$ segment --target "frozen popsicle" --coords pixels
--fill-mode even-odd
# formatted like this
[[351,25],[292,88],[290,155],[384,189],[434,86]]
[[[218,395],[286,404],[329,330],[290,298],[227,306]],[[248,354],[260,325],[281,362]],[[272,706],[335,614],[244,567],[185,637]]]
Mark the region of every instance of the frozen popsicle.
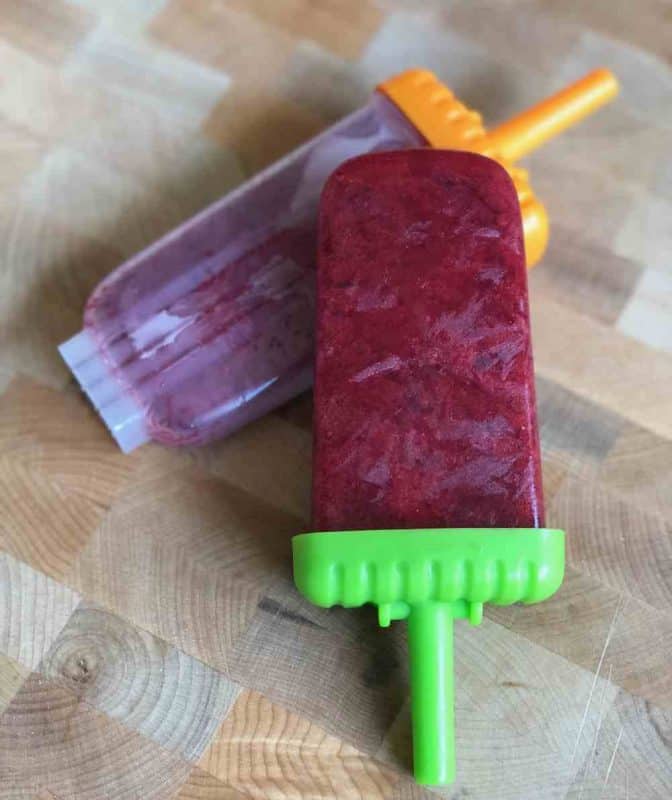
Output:
[[381,621],[409,617],[415,774],[421,783],[449,783],[454,773],[450,660],[452,618],[466,616],[478,623],[484,603],[536,602],[553,593],[563,578],[563,533],[545,529],[524,251],[520,209],[511,177],[494,160],[472,153],[423,149],[366,155],[346,162],[330,177],[321,199],[317,294],[312,533],[294,537],[295,577],[299,589],[318,605],[377,603]]
[[201,444],[226,435],[309,388],[312,380],[314,281],[317,199],[327,175],[346,158],[366,151],[422,145],[426,141],[393,104],[380,93],[374,93],[370,103],[256,177],[120,267],[99,285],[86,304],[83,330],[61,347],[61,352],[123,450],[128,451],[150,439],[168,445]]
[[[476,114],[468,110],[430,72],[413,69],[382,84],[364,107],[251,180],[117,269],[97,287],[86,305],[83,330],[60,347],[63,356],[123,450],[128,452],[149,439],[172,446],[202,444],[225,436],[304,391],[312,382],[315,230],[317,199],[327,175],[343,161],[359,153],[427,145],[487,151],[511,169],[522,206],[529,264],[539,259],[547,241],[545,209],[533,196],[524,173],[513,167],[506,148],[512,151],[517,139],[523,139],[528,149],[605,102],[616,88],[610,73],[595,73],[569,90],[562,102],[548,101],[542,114],[535,108],[520,117],[510,133],[502,132],[491,143]],[[541,119],[547,122],[544,134],[533,140]]]

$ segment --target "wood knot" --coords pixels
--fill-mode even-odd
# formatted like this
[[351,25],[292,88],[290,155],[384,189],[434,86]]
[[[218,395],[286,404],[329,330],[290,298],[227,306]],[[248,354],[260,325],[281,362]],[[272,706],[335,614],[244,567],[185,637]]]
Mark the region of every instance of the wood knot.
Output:
[[89,683],[95,678],[95,670],[85,655],[80,654],[67,659],[64,663],[62,669],[62,674],[68,681],[81,686]]

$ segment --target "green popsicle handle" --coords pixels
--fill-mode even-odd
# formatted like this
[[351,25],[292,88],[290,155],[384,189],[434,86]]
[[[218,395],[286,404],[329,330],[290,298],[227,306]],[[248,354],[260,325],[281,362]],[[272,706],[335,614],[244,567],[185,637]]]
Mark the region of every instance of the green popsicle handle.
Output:
[[428,602],[412,607],[407,621],[410,659],[414,773],[417,781],[425,785],[439,785],[451,783],[455,777],[454,685],[453,666],[453,609],[449,603]]
[[338,604],[350,609],[368,603],[377,605],[380,625],[386,627],[394,620],[408,620],[414,762],[415,780],[424,785],[446,785],[455,779],[454,686],[453,663],[453,619],[466,618],[474,625],[481,623],[484,602],[505,605],[517,602],[537,603],[551,596],[561,586],[564,570],[564,532],[558,529],[471,529],[375,530],[348,532],[320,532],[301,534],[293,538],[294,576],[297,587],[312,602],[325,608]]

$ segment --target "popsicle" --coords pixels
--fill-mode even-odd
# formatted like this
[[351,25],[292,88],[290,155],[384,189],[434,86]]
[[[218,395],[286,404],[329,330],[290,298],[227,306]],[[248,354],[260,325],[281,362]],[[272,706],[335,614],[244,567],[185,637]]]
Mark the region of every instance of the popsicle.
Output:
[[[492,144],[475,113],[468,110],[429,71],[411,70],[382,84],[365,106],[251,180],[118,268],[97,287],[86,305],[83,330],[61,346],[61,353],[122,449],[127,452],[150,439],[171,446],[203,444],[225,436],[304,391],[312,382],[315,236],[317,199],[328,174],[347,158],[365,152],[431,145],[489,152],[512,171],[523,212],[529,265],[540,258],[548,236],[546,213],[530,190],[525,173],[512,166],[511,155],[519,155],[606,102],[616,91],[616,80],[606,71],[593,72],[581,82],[513,121],[508,132],[495,129]],[[526,146],[514,148],[518,139]]]
[[328,174],[346,158],[366,151],[423,145],[426,141],[389,100],[377,92],[367,105],[257,176],[118,268],[95,289],[85,309],[83,330],[61,346],[62,355],[89,396],[121,448],[127,452],[150,439],[171,446],[203,444],[226,435],[308,389],[312,382],[314,287],[317,197]]
[[422,149],[364,155],[346,162],[330,177],[321,199],[317,289],[313,485],[313,530],[293,539],[295,578],[299,590],[319,606],[377,604],[381,624],[408,617],[415,776],[423,784],[450,783],[455,773],[452,710],[452,619],[459,616],[480,622],[483,603],[537,602],[555,592],[563,577],[564,533],[545,528],[525,264],[520,210],[512,180],[497,162],[473,153]]

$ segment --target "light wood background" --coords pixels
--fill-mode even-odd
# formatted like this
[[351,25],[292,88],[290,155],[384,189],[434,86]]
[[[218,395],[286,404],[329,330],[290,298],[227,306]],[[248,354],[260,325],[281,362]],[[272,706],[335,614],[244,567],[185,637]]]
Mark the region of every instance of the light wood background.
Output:
[[409,773],[408,684],[404,627],[380,632],[371,611],[321,611],[300,600],[290,580],[289,539],[306,525],[310,476],[310,397],[304,397],[215,447],[175,453],[148,445],[127,458],[120,454],[60,363],[55,346],[79,329],[84,300],[97,281],[125,258],[361,102],[378,79],[412,64],[431,67],[465,100],[495,123],[602,63],[623,80],[620,100],[529,160],[533,184],[549,208],[554,229],[548,255],[530,278],[549,524],[568,529],[569,565],[565,585],[555,598],[539,607],[490,610],[481,629],[456,629],[459,781],[439,795],[456,800],[668,800],[672,795],[672,386],[672,6],[663,0],[420,2],[405,0],[1,0],[0,13],[0,799],[23,800],[334,798],[413,800],[436,796],[414,786]]

